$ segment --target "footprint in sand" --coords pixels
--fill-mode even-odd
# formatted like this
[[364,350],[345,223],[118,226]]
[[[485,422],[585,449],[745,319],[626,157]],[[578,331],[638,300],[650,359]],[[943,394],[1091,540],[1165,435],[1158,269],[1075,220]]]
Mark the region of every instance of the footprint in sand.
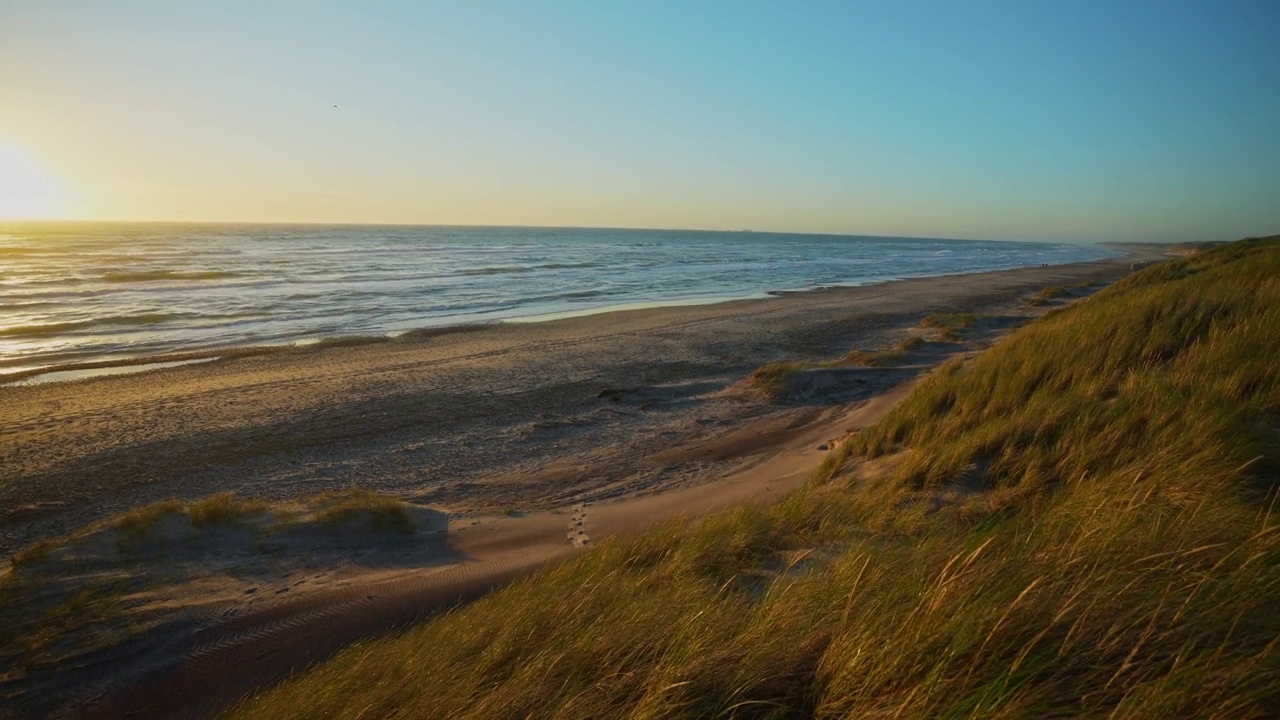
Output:
[[590,541],[585,528],[587,513],[587,503],[575,505],[569,521],[567,539],[573,546],[581,548],[587,546]]

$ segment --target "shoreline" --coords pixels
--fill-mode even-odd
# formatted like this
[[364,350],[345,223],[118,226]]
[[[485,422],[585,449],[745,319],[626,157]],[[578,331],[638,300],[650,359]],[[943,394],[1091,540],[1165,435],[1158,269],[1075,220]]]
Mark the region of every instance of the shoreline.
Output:
[[[931,278],[708,305],[638,309],[551,321],[433,329],[402,342],[335,344],[172,367],[160,371],[0,389],[0,555],[48,539],[58,557],[78,557],[70,575],[43,580],[75,590],[85,583],[119,588],[118,623],[155,630],[62,663],[56,673],[31,678],[31,701],[105,716],[186,713],[210,717],[235,699],[345,646],[443,608],[609,537],[665,520],[694,517],[739,503],[771,500],[805,481],[843,435],[870,424],[905,396],[916,378],[948,358],[978,352],[1021,323],[1081,298],[1130,272],[1128,259]],[[301,507],[332,494],[360,490],[393,498],[424,522],[402,537],[337,539],[315,532],[274,541],[247,526],[203,531],[163,522],[146,555],[129,554],[103,519],[173,498],[187,506],[222,493],[279,508]],[[796,360],[783,392],[764,391],[747,379],[762,363]],[[968,317],[958,336],[921,322],[927,315]],[[895,355],[889,364],[831,361],[853,351]],[[39,577],[40,560],[0,570]]]
[[[780,408],[722,394],[758,366],[784,358],[818,358],[890,345],[926,314],[991,310],[1049,286],[1091,279],[1110,281],[1129,272],[1129,258],[919,279],[704,305],[637,309],[543,322],[452,326],[415,331],[396,338],[359,338],[265,351],[257,347],[222,353],[217,360],[147,372],[0,388],[0,553],[139,504],[175,497],[189,499],[221,491],[284,498],[356,484],[469,513],[506,502],[547,508],[571,502],[574,495],[608,493],[613,486],[652,490],[662,485],[659,471],[613,469],[582,487],[576,472],[619,438],[636,447],[701,437]],[[640,388],[644,402],[600,404],[602,392]],[[507,474],[519,481],[489,480]]]
[[[1104,263],[1151,254],[1152,249],[1144,245],[1125,248],[1101,245],[1121,255],[1084,262],[1033,265],[962,272],[901,276],[854,284],[834,284],[797,289],[763,290],[740,296],[715,296],[680,299],[619,303],[584,309],[545,312],[486,319],[475,319],[426,325],[399,331],[308,336],[284,343],[246,344],[176,350],[154,354],[94,360],[62,362],[36,367],[0,372],[0,388],[37,385],[53,382],[68,382],[105,376],[144,372],[185,364],[280,353],[303,352],[331,347],[402,342],[408,342],[441,334],[509,324],[545,323],[607,314],[771,300],[797,295],[833,293],[862,288],[889,285],[906,281],[953,278],[1030,269],[1064,268]],[[40,379],[52,374],[67,375],[56,379]]]

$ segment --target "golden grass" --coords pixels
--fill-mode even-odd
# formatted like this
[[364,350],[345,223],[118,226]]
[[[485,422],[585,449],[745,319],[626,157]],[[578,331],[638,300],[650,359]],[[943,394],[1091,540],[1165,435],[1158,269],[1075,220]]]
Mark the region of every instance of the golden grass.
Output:
[[803,367],[802,363],[796,362],[777,361],[760,366],[748,377],[748,383],[753,386],[766,392],[772,392],[781,387],[792,374]]
[[904,350],[867,351],[862,350],[853,350],[842,358],[843,362],[855,365],[874,367],[885,367],[900,364],[907,358],[908,353]]
[[192,504],[186,510],[192,527],[199,528],[234,525],[249,517],[266,512],[268,508],[267,502],[259,500],[243,500],[228,492],[222,492],[208,497]]
[[174,500],[147,505],[93,524],[66,537],[41,540],[14,554],[12,567],[0,576],[0,708],[23,702],[28,709],[41,707],[40,685],[53,674],[70,671],[86,662],[100,662],[93,653],[132,641],[161,624],[174,622],[173,608],[161,600],[169,589],[222,576],[242,576],[241,559],[228,559],[224,552],[243,559],[244,553],[287,553],[328,541],[362,544],[413,542],[407,533],[415,528],[409,507],[399,500],[363,491],[354,490],[313,497],[299,504],[278,504],[221,493],[187,504]]
[[331,527],[368,523],[369,530],[378,531],[412,532],[416,527],[408,513],[406,504],[398,499],[364,490],[351,489],[319,496],[312,504],[315,508],[314,519],[320,526]]
[[953,313],[949,314],[935,314],[927,316],[921,320],[920,327],[937,330],[942,339],[954,342],[959,342],[963,340],[966,332],[978,319],[977,315],[970,313]]
[[181,514],[185,511],[185,506],[177,500],[167,500],[150,504],[118,515],[108,522],[117,532],[117,542],[121,547],[142,544],[150,537],[158,522],[165,516]]
[[1079,304],[1032,323],[969,362],[953,360],[928,377],[896,411],[840,448],[808,487],[774,506],[739,508],[690,525],[674,523],[642,535],[620,538],[393,638],[363,643],[238,709],[233,717],[630,717],[1270,717],[1280,711],[1280,531],[1272,511],[1280,478],[1280,254],[1280,241],[1238,243],[1149,268]]

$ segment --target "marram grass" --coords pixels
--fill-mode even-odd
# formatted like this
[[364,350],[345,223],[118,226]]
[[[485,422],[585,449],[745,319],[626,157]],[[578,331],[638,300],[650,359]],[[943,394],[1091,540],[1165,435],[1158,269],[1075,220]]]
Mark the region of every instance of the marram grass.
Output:
[[991,717],[1248,718],[1280,715],[1280,519],[1273,513],[1280,447],[1280,242],[1264,240],[1237,243],[1144,270],[1087,300],[1032,323],[969,362],[952,361],[935,372],[892,414],[839,449],[810,486],[772,507],[736,509],[693,524],[673,523],[644,535],[621,538],[392,638],[366,642],[235,710],[236,718],[447,717],[673,718],[678,717]]

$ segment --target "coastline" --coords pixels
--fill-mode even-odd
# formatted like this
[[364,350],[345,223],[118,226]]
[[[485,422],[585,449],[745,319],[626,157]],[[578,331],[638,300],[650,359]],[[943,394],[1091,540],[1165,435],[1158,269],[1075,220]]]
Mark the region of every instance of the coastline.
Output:
[[[1128,273],[1130,258],[909,280],[704,305],[636,309],[542,322],[451,326],[411,332],[396,338],[349,338],[277,349],[246,348],[222,352],[215,360],[150,372],[25,386],[0,386],[0,501],[0,550],[7,552],[34,540],[142,503],[173,497],[192,498],[223,490],[279,498],[355,484],[410,495],[419,501],[452,504],[465,513],[497,504],[503,492],[479,488],[485,476],[545,474],[545,465],[573,465],[578,453],[621,432],[707,434],[691,417],[727,400],[713,397],[763,363],[786,358],[824,358],[856,348],[885,347],[927,313],[983,311],[1052,285],[1095,279],[1106,282]],[[664,412],[637,411],[629,418],[600,405],[596,395],[608,388],[652,387],[661,397],[648,404]],[[564,503],[579,491],[554,482],[546,493],[529,480],[513,499],[545,508]],[[742,409],[729,402],[707,426],[728,428]]]
[[[606,537],[747,502],[767,502],[808,479],[838,438],[879,418],[909,391],[913,379],[949,357],[978,351],[1020,323],[1087,295],[1131,271],[1128,259],[909,280],[707,305],[637,309],[541,322],[435,328],[400,339],[315,345],[131,374],[0,389],[0,538],[5,556],[35,541],[78,535],[68,548],[83,548],[106,517],[172,498],[188,503],[226,492],[285,508],[354,489],[392,496],[429,521],[407,541],[367,538],[352,546],[311,534],[293,551],[244,543],[253,530],[217,531],[202,541],[159,535],[160,554],[130,568],[139,590],[128,613],[156,631],[104,650],[81,672],[69,667],[29,688],[31,698],[108,717],[149,707],[142,717],[182,711],[210,717],[236,699],[354,642],[464,600]],[[763,363],[794,359],[800,370],[785,397],[763,392],[746,378]],[[846,352],[912,348],[887,366],[831,365]],[[971,317],[972,328],[951,339],[921,322],[928,315]],[[88,555],[82,581],[104,582],[117,561]],[[141,658],[135,648],[157,642],[170,649]],[[110,689],[88,698],[78,694],[84,685]],[[357,597],[361,606],[335,616]],[[1049,287],[1078,288],[1046,296]],[[243,668],[233,679],[220,668]]]
[[1153,256],[1160,252],[1157,246],[1140,245],[1120,246],[1101,244],[1121,256],[1076,263],[1062,263],[1012,268],[880,278],[870,282],[826,285],[806,288],[756,291],[745,295],[696,297],[665,300],[627,302],[587,308],[496,317],[470,316],[458,322],[443,322],[402,330],[374,333],[359,332],[309,336],[291,342],[259,344],[237,344],[174,350],[169,352],[93,360],[64,362],[0,372],[0,388],[70,381],[105,376],[143,372],[186,364],[280,353],[298,353],[338,346],[408,342],[447,333],[462,332],[491,326],[550,322],[614,313],[772,300],[789,296],[839,292],[852,289],[892,284],[903,281],[978,275],[1036,268],[1058,268]]

